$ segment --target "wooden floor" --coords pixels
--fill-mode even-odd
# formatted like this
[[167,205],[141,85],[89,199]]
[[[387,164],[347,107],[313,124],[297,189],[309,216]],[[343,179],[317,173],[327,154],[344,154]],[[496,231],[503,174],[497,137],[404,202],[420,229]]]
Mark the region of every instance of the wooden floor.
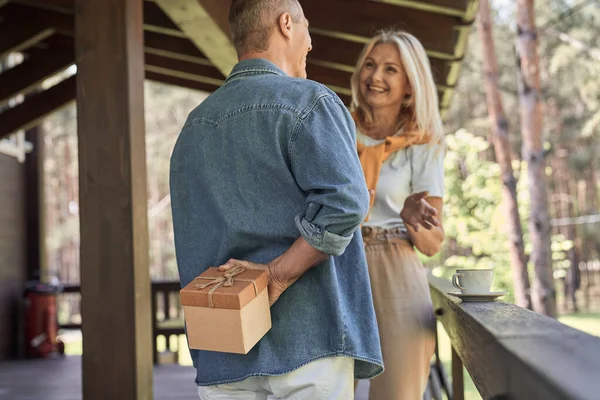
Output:
[[[81,357],[70,356],[63,358],[48,360],[37,360],[15,361],[0,363],[0,400],[81,400]],[[194,382],[195,372],[193,368],[176,365],[163,365],[154,367],[154,400],[198,400],[197,390]],[[366,400],[368,387],[365,381],[360,383],[356,400]]]
[[[70,356],[63,359],[15,361],[0,364],[0,399],[5,400],[81,400],[81,357],[75,356]],[[162,365],[154,368],[154,400],[198,400],[197,390],[194,382],[195,372],[193,368],[176,365]]]

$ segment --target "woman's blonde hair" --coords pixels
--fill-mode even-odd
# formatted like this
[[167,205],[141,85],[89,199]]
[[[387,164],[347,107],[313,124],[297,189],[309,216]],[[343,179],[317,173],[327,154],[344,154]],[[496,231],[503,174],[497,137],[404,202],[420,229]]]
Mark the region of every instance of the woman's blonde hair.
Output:
[[[397,48],[412,91],[410,98],[400,106],[402,114],[409,113],[408,124],[420,133],[420,138],[426,135],[430,136],[432,143],[443,143],[443,129],[441,117],[439,111],[438,95],[432,74],[429,60],[421,43],[412,35],[403,31],[382,31],[367,43],[360,55],[355,69],[351,79],[352,97],[351,109],[358,113],[361,122],[366,128],[374,123],[372,110],[362,95],[360,89],[360,74],[366,59],[376,45],[388,43],[394,44]],[[405,120],[399,121],[398,130],[402,128]]]

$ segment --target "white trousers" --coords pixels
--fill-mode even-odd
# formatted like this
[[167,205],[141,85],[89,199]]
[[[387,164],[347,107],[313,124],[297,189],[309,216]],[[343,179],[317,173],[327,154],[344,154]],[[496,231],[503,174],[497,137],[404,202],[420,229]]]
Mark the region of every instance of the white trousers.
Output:
[[264,377],[251,377],[239,382],[210,386],[198,386],[198,392],[201,400],[317,400],[349,400],[354,399],[354,359],[347,357],[330,357],[317,360],[284,375]]

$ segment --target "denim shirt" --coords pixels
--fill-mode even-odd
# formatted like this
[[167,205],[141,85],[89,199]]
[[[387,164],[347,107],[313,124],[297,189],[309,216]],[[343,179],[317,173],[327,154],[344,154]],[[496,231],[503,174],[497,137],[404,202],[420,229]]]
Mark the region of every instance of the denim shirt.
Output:
[[192,359],[197,371],[196,383],[203,386],[239,381],[251,376],[282,375],[312,361],[328,356],[347,356],[355,359],[355,378],[360,379],[372,378],[384,371],[363,243],[358,228],[369,210],[369,195],[357,155],[354,122],[339,98],[326,87],[311,80],[291,78],[273,64],[263,59],[249,59],[237,64],[224,84],[191,112],[180,134],[171,157],[170,186],[177,262],[182,286],[187,284],[209,267],[221,265],[231,258],[266,264],[284,252],[302,235],[313,247],[330,255],[327,260],[312,268],[285,291],[271,309],[272,328],[247,355],[191,350]]

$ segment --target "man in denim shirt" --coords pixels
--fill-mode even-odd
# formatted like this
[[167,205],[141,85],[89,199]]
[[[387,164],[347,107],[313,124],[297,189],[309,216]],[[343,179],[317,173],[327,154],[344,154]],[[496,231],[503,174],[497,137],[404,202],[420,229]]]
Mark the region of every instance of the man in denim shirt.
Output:
[[238,0],[231,6],[230,21],[235,46],[240,60],[224,84],[190,114],[172,153],[170,179],[177,260],[182,287],[212,265],[224,270],[240,265],[268,270],[273,327],[247,355],[191,350],[201,398],[252,399],[353,399],[353,380],[372,378],[383,371],[379,340],[362,240],[358,228],[368,212],[369,196],[356,152],[354,124],[349,113],[336,95],[324,86],[306,79],[306,56],[311,47],[307,21],[297,0]]

